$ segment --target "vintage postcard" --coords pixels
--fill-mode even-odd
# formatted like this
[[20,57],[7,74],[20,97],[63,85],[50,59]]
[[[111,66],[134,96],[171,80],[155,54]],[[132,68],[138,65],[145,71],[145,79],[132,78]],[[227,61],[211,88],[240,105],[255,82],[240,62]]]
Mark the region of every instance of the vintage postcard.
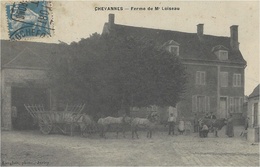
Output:
[[1,74],[1,166],[8,166],[259,166],[259,127],[260,123],[259,100],[259,1],[70,1],[32,0],[26,1],[6,0],[1,2]]

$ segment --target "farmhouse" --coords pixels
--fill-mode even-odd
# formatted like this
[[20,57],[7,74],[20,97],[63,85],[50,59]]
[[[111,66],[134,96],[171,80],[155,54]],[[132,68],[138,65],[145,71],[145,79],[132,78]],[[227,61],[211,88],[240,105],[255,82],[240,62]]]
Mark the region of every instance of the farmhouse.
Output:
[[212,112],[219,118],[226,118],[229,113],[233,113],[236,124],[242,122],[242,118],[244,90],[244,71],[246,67],[246,63],[239,49],[238,32],[238,26],[233,24],[230,28],[230,37],[207,35],[203,33],[204,28],[203,24],[197,24],[197,33],[190,33],[168,30],[164,30],[130,26],[115,24],[115,18],[114,14],[109,14],[109,18],[108,22],[104,24],[103,30],[103,34],[111,33],[112,32],[122,36],[129,36],[144,37],[152,39],[167,50],[173,54],[173,56],[178,56],[186,67],[188,75],[188,82],[186,86],[187,89],[180,102],[176,106],[179,113],[187,118],[190,117],[196,113],[199,115],[203,115],[208,112]]

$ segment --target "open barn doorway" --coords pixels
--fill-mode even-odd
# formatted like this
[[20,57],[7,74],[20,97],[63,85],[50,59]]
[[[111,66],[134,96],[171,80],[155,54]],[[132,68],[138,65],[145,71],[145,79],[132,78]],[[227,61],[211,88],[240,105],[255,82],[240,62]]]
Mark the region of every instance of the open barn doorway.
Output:
[[37,124],[35,124],[32,117],[28,112],[24,106],[24,104],[37,104],[37,105],[41,104],[45,106],[45,108],[48,108],[48,89],[44,88],[36,88],[18,87],[12,87],[12,92],[11,96],[12,102],[12,109],[13,111],[15,107],[17,111],[13,114],[12,112],[12,126],[14,130],[31,130],[37,128]]

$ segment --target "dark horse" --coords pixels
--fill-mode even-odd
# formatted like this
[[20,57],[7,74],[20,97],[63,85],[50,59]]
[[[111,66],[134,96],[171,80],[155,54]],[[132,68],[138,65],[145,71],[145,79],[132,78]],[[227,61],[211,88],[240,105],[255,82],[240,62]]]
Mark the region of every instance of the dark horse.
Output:
[[154,128],[155,124],[158,120],[159,115],[158,114],[157,112],[151,112],[148,116],[147,118],[134,118],[131,123],[132,138],[134,138],[134,134],[136,134],[136,137],[139,138],[137,133],[137,129],[140,128],[145,128],[147,131],[147,138],[151,138],[152,136],[152,132]]
[[[209,127],[209,131],[213,131],[213,134],[215,131],[215,136],[218,137],[218,130],[221,130],[223,127],[224,126],[227,124],[227,120],[225,118],[215,119],[211,119],[203,118],[199,120],[199,124],[200,130],[204,124],[207,125],[208,129]],[[200,136],[202,136],[201,131],[199,131]]]

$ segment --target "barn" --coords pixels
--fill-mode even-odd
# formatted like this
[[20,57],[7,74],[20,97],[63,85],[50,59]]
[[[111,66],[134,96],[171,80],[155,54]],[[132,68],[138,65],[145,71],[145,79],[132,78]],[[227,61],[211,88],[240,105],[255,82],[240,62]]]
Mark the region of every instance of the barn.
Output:
[[53,103],[54,99],[51,94],[51,90],[49,86],[49,82],[46,75],[46,70],[48,70],[48,60],[51,55],[55,55],[61,49],[61,45],[57,44],[51,44],[31,42],[11,42],[7,40],[1,40],[1,77],[1,125],[2,129],[7,130],[16,130],[31,129],[35,128],[32,119],[26,110],[23,104],[42,104],[48,109],[51,105]]

